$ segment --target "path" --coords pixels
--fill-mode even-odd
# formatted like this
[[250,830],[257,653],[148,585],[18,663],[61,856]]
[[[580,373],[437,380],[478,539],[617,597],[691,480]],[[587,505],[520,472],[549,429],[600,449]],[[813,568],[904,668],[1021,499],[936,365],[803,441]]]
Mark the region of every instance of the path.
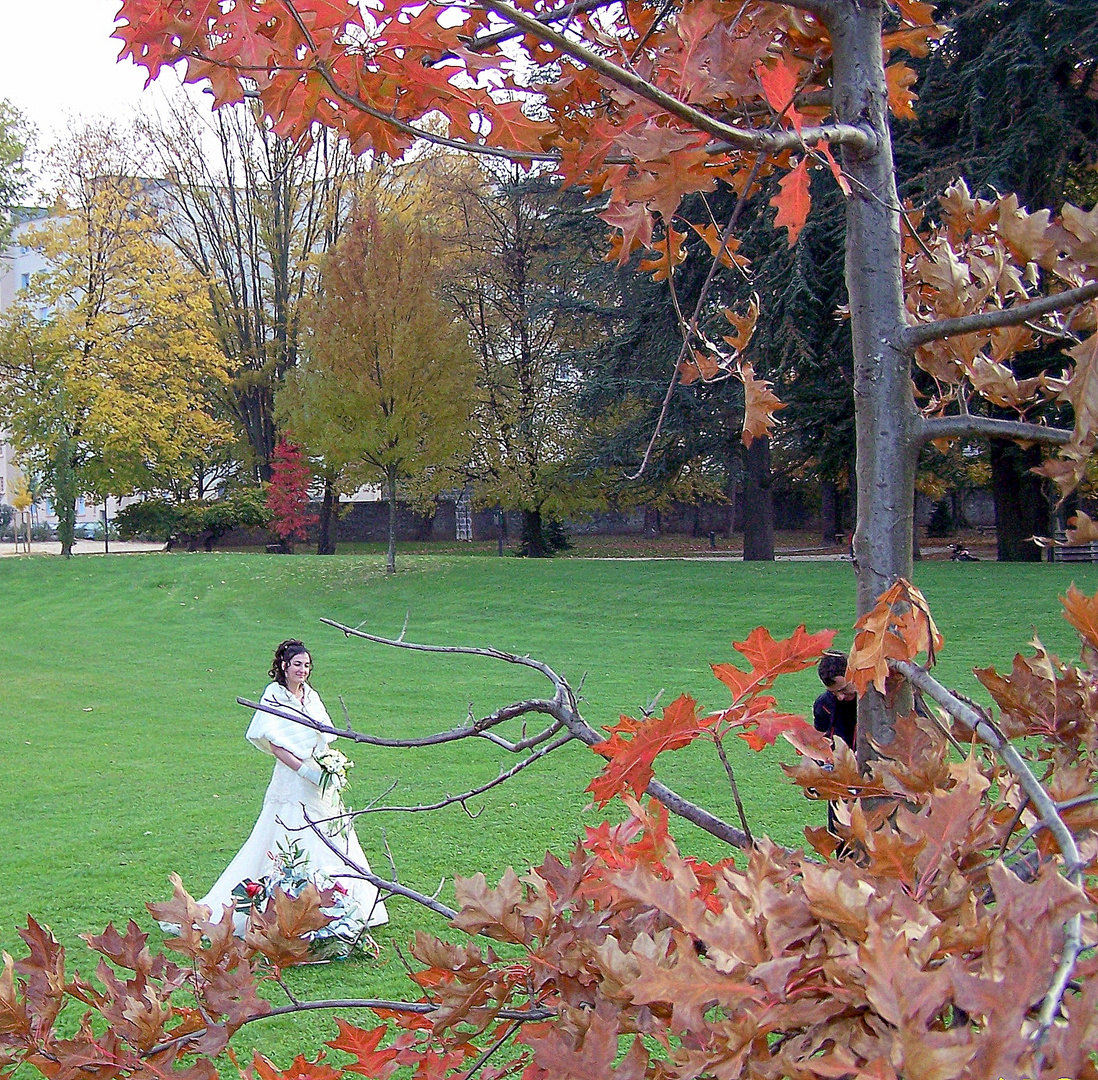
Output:
[[[110,540],[108,554],[163,551],[166,546],[162,543],[139,541],[128,541]],[[73,547],[73,554],[84,555],[104,555],[103,542],[99,540],[77,540]],[[31,541],[29,555],[60,555],[61,551],[60,541],[35,542]],[[0,557],[26,556],[27,552],[21,547],[17,551],[15,544],[10,541],[1,541],[0,546]]]

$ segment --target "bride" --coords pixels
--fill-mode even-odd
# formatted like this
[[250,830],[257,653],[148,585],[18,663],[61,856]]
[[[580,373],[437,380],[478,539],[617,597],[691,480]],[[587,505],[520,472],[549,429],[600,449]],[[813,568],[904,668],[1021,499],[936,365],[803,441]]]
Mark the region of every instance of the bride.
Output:
[[[323,773],[318,760],[336,736],[257,709],[245,736],[252,744],[277,759],[259,816],[246,842],[200,903],[209,906],[215,921],[225,906],[233,907],[237,934],[243,934],[250,905],[276,885],[293,894],[309,880],[321,888],[336,888],[335,908],[327,910],[336,920],[325,930],[345,943],[363,939],[367,928],[387,923],[388,914],[375,886],[357,877],[341,855],[360,868],[370,869],[353,827],[345,820],[330,821],[342,810],[338,795],[341,778]],[[282,642],[275,651],[270,675],[274,681],[266,687],[260,702],[331,727],[332,722],[318,694],[308,684],[312,658],[301,641],[291,639]],[[323,839],[310,827],[306,818],[322,823]]]

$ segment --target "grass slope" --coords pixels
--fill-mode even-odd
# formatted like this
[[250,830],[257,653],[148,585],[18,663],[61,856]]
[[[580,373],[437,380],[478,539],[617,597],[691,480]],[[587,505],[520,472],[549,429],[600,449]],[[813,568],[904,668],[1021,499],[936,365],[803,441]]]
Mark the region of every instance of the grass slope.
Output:
[[[347,639],[317,622],[323,615],[395,637],[408,617],[407,639],[420,642],[492,646],[541,658],[582,688],[585,716],[596,727],[636,712],[662,689],[664,703],[687,691],[708,709],[728,700],[707,664],[736,658],[729,645],[762,623],[780,637],[805,620],[811,630],[839,627],[838,645],[847,646],[855,585],[848,564],[556,561],[416,556],[390,579],[375,556],[153,555],[118,558],[0,560],[0,605],[5,633],[0,655],[0,740],[7,772],[0,803],[0,947],[19,954],[16,930],[29,912],[52,927],[83,970],[79,935],[131,917],[149,927],[144,902],[168,896],[167,875],[175,870],[195,895],[202,895],[247,835],[257,813],[271,765],[241,738],[249,717],[234,698],[260,694],[273,645],[286,636],[303,636],[313,649],[315,685],[336,717],[341,694],[359,730],[394,736],[425,735],[514,700],[548,692],[545,681],[482,658],[423,656]],[[577,744],[477,801],[484,811],[473,821],[458,808],[432,815],[380,814],[361,819],[358,832],[375,867],[384,870],[383,837],[393,850],[402,882],[450,898],[453,874],[499,873],[538,862],[548,847],[563,855],[584,827],[602,820],[582,792],[601,761]],[[917,574],[946,638],[939,677],[976,698],[985,698],[970,672],[976,664],[1006,667],[1036,626],[1051,649],[1073,654],[1077,646],[1055,600],[1072,579],[1088,593],[1098,588],[1098,568],[1037,565],[923,564]],[[386,803],[424,803],[488,779],[516,759],[487,743],[464,742],[436,749],[392,751],[357,746],[349,801],[360,806],[395,783]],[[756,756],[736,742],[733,759],[754,829],[797,844],[805,822],[822,823],[825,813],[781,780],[775,752]],[[434,924],[400,901],[391,902],[384,960],[296,971],[291,977],[302,994],[405,995],[406,982],[390,940],[403,946],[415,927]],[[735,810],[716,756],[699,746],[661,759],[659,777],[731,820]],[[254,1024],[235,1040],[283,1059],[330,1036],[331,1021],[317,1015],[304,1021]],[[778,684],[782,701],[806,713],[819,686],[811,671]],[[723,853],[711,839],[680,823],[672,827],[684,850],[712,858]]]

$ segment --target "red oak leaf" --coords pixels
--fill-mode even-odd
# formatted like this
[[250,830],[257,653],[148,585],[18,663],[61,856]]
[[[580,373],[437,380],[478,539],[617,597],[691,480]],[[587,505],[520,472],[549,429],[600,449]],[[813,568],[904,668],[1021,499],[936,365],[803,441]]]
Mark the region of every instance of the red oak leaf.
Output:
[[775,227],[784,226],[788,229],[788,241],[790,246],[794,245],[807,218],[811,203],[809,189],[808,158],[803,156],[797,166],[779,180],[780,192],[771,198],[770,204],[779,210],[774,222]]
[[389,1030],[388,1025],[384,1024],[369,1030],[362,1029],[335,1017],[339,1030],[339,1036],[325,1045],[355,1056],[356,1061],[343,1067],[343,1072],[356,1073],[377,1080],[385,1080],[399,1067],[399,1063],[395,1060],[399,1051],[395,1048],[377,1049],[381,1040]]
[[754,695],[771,687],[778,676],[803,670],[813,664],[831,644],[837,631],[829,629],[812,635],[807,632],[805,625],[801,623],[789,638],[776,641],[766,627],[758,627],[751,632],[745,641],[733,643],[733,647],[745,657],[752,667],[746,672],[731,664],[712,664],[713,674],[732,691],[734,701],[739,702],[749,695]]
[[697,717],[695,700],[685,694],[663,709],[662,718],[637,720],[623,715],[618,724],[605,729],[612,735],[609,739],[591,747],[610,762],[586,789],[592,793],[599,806],[604,806],[615,796],[629,790],[639,797],[647,787],[653,776],[653,763],[656,756],[663,751],[684,748],[717,722],[717,716]]

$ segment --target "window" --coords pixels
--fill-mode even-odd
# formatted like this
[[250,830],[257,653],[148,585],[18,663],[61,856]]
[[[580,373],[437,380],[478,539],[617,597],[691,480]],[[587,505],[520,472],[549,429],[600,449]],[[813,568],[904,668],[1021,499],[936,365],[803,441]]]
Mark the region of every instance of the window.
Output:
[[20,283],[20,288],[25,289],[29,288],[30,282],[30,273],[22,273]]

